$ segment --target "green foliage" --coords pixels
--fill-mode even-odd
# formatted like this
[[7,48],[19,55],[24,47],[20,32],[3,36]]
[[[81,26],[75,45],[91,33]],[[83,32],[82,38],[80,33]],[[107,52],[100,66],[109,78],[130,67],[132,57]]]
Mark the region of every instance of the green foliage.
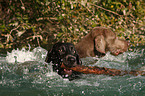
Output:
[[2,0],[0,7],[1,14],[0,12],[0,28],[1,32],[0,37],[0,48],[15,48],[26,47],[30,44],[31,47],[41,46],[46,48],[50,48],[50,46],[56,42],[70,42],[75,44],[89,32],[93,28],[97,26],[107,27],[112,29],[119,37],[125,39],[129,41],[131,46],[144,45],[145,41],[145,4],[144,0],[121,0],[123,1],[115,0],[78,0]]

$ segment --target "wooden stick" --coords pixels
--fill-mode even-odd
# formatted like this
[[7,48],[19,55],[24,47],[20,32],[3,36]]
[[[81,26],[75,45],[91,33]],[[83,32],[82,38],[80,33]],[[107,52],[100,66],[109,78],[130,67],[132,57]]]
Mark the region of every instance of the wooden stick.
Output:
[[135,76],[140,75],[145,76],[145,71],[133,71],[133,70],[131,71],[127,71],[114,69],[102,67],[98,67],[96,66],[92,67],[88,66],[78,65],[74,67],[69,68],[67,67],[62,63],[61,68],[67,69],[82,73],[87,74],[101,74],[113,76],[122,76],[128,74],[134,75]]

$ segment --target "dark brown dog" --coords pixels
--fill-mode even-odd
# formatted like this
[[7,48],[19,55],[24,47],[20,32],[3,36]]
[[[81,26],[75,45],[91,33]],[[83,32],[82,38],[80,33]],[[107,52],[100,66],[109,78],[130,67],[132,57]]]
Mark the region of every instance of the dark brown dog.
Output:
[[50,63],[52,61],[53,70],[55,71],[64,78],[69,78],[69,80],[72,80],[79,77],[80,75],[80,73],[79,72],[75,72],[75,71],[62,68],[61,67],[62,63],[67,67],[72,68],[70,67],[74,67],[78,65],[81,65],[82,63],[80,59],[78,54],[77,53],[75,48],[73,44],[69,43],[58,43],[54,44],[52,48],[48,53],[45,61],[48,63]]
[[88,34],[81,40],[80,41],[80,42],[76,44],[76,47],[75,45],[77,52],[78,50],[78,53],[81,58],[88,57],[92,57],[96,56],[100,57],[105,55],[107,51],[110,51],[112,55],[117,55],[126,51],[127,51],[128,47],[128,43],[124,40],[118,39],[116,38],[116,34],[109,29],[108,28],[100,27],[96,27],[92,29],[89,34]]

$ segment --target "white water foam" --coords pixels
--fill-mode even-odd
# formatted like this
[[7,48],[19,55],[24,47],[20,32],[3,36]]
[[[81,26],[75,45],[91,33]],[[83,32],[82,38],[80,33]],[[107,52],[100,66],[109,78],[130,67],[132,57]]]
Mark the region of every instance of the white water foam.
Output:
[[23,47],[20,51],[19,49],[15,50],[15,49],[11,51],[13,52],[7,52],[7,54],[6,59],[8,63],[16,63],[17,62],[22,63],[28,61],[37,61],[44,60],[46,56],[47,52],[46,50],[40,47],[38,47],[32,50],[33,51],[27,50],[24,48]]
[[28,51],[26,50],[25,49],[25,48],[20,49],[22,50],[16,49],[18,50],[12,50],[12,52],[11,53],[7,52],[6,60],[10,63],[21,62],[29,61],[33,61],[36,60],[36,56],[34,56],[34,53],[29,51],[28,49]]
[[[132,52],[124,52],[124,53],[117,56],[114,56],[109,53],[111,52],[107,52],[107,54],[103,57],[101,58],[93,57],[92,61],[93,60],[97,62],[94,62],[93,66],[105,67],[110,68],[116,68],[114,69],[118,68],[116,69],[130,70],[129,63],[127,62],[138,57],[142,57],[144,54],[144,50],[136,50]],[[90,62],[88,60],[84,62]]]
[[31,71],[31,66],[32,66],[36,65],[35,67],[39,67],[41,67],[37,69],[39,70],[43,70],[41,71],[45,70],[40,68],[42,67],[38,66],[37,65],[37,64],[40,65],[39,64],[43,66],[44,65],[48,66],[47,67],[46,71],[47,69],[47,72],[43,75],[42,76],[41,72],[37,74],[39,77],[39,74],[41,78],[36,78],[38,79],[34,80],[35,84],[37,82],[41,82],[45,81],[45,78],[49,78],[49,80],[58,79],[62,79],[62,77],[55,72],[53,70],[52,65],[50,62],[49,64],[45,62],[45,59],[47,54],[47,50],[44,49],[40,47],[38,47],[34,48],[31,52],[30,50],[26,50],[25,48],[20,49],[22,50],[16,49],[18,50],[12,50],[12,52],[7,52],[6,61],[9,63],[17,63],[18,65],[18,66],[22,67],[22,70],[23,74],[27,75],[29,74],[33,75],[34,73],[34,76],[36,72],[32,73],[29,73],[30,69]]
[[124,52],[124,53],[117,56],[111,55],[110,52],[106,52],[108,53],[103,57],[98,60],[105,60],[109,61],[122,62],[122,63],[127,62],[125,61],[133,58],[136,58],[138,56],[142,56],[143,54],[143,52],[139,53],[139,51],[136,51],[132,52]]
[[48,66],[49,70],[48,68],[48,73],[45,74],[47,78],[48,77],[54,77],[59,75],[57,73],[53,71],[52,65],[51,61],[50,64]]

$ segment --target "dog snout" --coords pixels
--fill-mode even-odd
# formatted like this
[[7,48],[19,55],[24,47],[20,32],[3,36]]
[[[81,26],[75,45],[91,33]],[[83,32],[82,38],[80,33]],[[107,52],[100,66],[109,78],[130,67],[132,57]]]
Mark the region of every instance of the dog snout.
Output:
[[75,56],[69,55],[67,56],[63,59],[64,66],[65,65],[68,67],[72,67],[77,65],[76,58]]
[[67,61],[71,63],[71,64],[75,64],[73,63],[77,60],[73,57],[68,57]]

